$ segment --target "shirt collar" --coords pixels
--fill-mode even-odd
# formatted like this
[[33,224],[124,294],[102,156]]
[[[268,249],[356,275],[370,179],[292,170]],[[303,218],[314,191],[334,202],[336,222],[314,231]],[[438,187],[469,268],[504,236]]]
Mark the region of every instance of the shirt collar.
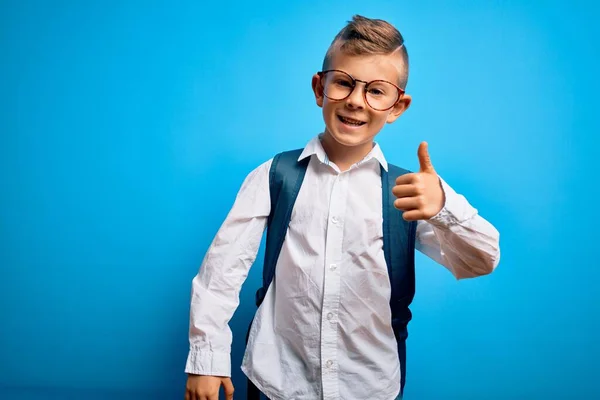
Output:
[[[298,159],[300,161],[312,155],[316,155],[320,162],[329,165],[329,160],[320,140],[321,135],[318,135],[309,141],[303,150]],[[375,142],[371,151],[360,161],[356,164],[357,166],[366,162],[372,159],[376,159],[385,170],[388,171],[388,164],[379,145]]]

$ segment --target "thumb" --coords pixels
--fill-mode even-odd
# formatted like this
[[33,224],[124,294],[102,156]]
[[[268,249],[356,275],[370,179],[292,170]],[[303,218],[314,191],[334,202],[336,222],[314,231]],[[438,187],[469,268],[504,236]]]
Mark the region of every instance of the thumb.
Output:
[[234,387],[230,378],[227,378],[222,380],[222,385],[223,383],[224,390],[226,397],[227,400],[233,400]]
[[434,172],[434,168],[431,161],[428,151],[428,142],[421,142],[418,149],[418,155],[420,167],[420,172]]

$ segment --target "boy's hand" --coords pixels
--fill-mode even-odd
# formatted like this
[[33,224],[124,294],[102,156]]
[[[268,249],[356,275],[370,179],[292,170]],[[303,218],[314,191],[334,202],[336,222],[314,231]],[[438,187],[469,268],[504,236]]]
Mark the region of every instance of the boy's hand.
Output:
[[419,172],[406,174],[401,176],[396,179],[396,185],[392,190],[393,194],[398,198],[394,201],[394,206],[398,209],[404,211],[403,218],[408,221],[425,220],[430,218],[438,214],[445,204],[445,195],[438,176],[434,169],[429,156],[426,142],[422,142],[419,147],[418,151],[418,155],[420,166]]
[[234,388],[231,379],[227,377],[208,376],[188,374],[188,377],[186,387],[185,400],[219,400],[219,394],[220,386],[223,385],[226,397],[227,400],[233,400]]

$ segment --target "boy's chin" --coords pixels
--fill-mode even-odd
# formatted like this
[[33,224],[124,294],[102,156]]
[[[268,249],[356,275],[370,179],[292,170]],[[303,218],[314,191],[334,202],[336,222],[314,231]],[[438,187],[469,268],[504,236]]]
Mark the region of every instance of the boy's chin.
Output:
[[329,130],[326,134],[338,144],[347,147],[354,147],[364,145],[373,141],[374,137],[373,135],[369,135],[367,131],[361,132],[355,132],[349,133],[345,132],[341,132],[334,130]]

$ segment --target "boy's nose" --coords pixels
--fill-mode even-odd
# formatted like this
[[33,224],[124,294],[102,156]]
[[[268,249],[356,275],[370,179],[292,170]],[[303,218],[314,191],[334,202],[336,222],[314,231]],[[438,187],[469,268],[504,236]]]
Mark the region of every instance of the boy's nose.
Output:
[[346,104],[349,108],[356,109],[362,109],[366,107],[362,91],[362,88],[357,85],[346,99]]

